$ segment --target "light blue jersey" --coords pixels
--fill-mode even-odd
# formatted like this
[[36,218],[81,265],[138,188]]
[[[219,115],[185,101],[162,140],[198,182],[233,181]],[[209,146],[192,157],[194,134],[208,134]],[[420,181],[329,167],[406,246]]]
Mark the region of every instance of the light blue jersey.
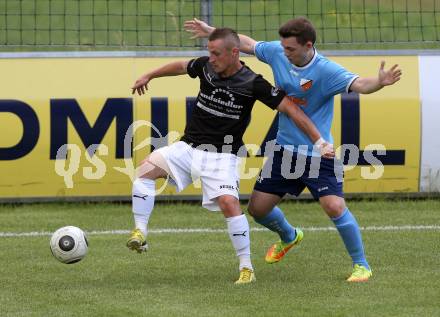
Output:
[[[285,91],[288,95],[293,97],[295,102],[299,105],[314,123],[320,132],[322,137],[328,142],[333,143],[333,138],[330,132],[333,118],[334,96],[348,90],[351,84],[358,76],[346,70],[341,66],[336,63],[331,61],[319,54],[316,50],[313,58],[307,65],[300,67],[291,64],[285,55],[280,41],[274,41],[272,42],[258,42],[255,47],[255,55],[261,61],[270,65],[274,75],[275,85]],[[302,132],[288,116],[283,113],[279,113],[279,126],[277,134],[277,142],[281,145],[293,145],[298,152],[306,155],[304,147],[297,148],[300,146],[308,145],[307,155],[320,155],[317,153],[313,153],[313,145],[307,135]]]

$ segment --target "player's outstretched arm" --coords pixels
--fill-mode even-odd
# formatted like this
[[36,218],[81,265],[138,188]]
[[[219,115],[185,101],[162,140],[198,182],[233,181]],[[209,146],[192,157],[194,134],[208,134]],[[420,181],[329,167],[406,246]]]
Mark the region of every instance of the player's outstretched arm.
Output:
[[[192,34],[192,39],[209,37],[209,36],[215,29],[214,27],[210,26],[205,22],[195,18],[184,22],[184,30]],[[240,51],[244,53],[254,55],[254,49],[256,42],[255,40],[247,36],[242,34],[238,34],[240,39]]]
[[402,74],[402,72],[398,65],[396,64],[388,70],[385,70],[385,61],[382,61],[379,70],[378,77],[360,77],[354,80],[354,81],[350,87],[350,90],[358,93],[367,94],[375,92],[381,89],[386,86],[391,85],[399,81]]
[[187,69],[188,61],[179,61],[166,64],[143,75],[138,79],[136,81],[132,88],[132,95],[137,91],[138,94],[141,95],[145,94],[148,89],[148,84],[152,79],[161,77],[170,76],[182,75],[187,73]]
[[333,145],[323,140],[319,131],[315,125],[305,113],[301,110],[299,106],[294,103],[288,96],[285,96],[277,108],[277,110],[284,113],[290,117],[294,122],[310,139],[319,149],[323,157],[329,158],[333,158],[335,154],[333,147]]

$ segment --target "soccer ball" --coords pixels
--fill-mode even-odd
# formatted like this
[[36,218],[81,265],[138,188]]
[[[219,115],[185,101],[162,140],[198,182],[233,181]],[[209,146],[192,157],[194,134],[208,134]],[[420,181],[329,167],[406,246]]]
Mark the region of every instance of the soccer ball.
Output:
[[50,240],[50,248],[53,255],[56,259],[63,263],[70,264],[78,262],[84,258],[88,250],[88,243],[87,238],[85,234],[80,228],[73,226],[68,226],[57,229],[53,234]]

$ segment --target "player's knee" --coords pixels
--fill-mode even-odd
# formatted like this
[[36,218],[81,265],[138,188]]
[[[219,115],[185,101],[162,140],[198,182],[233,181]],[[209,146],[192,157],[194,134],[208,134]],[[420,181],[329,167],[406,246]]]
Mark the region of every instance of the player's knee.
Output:
[[241,211],[238,199],[236,197],[229,195],[223,195],[219,197],[218,196],[217,202],[220,208],[226,216],[230,217],[231,216],[237,216],[241,214]]
[[250,204],[252,203],[248,204],[247,210],[250,216],[254,217],[253,218],[257,217],[258,213],[258,212],[255,208],[254,204]]
[[325,202],[323,205],[324,210],[331,216],[334,217],[341,215],[345,208],[345,204],[343,200],[336,199],[332,199]]
[[259,215],[261,212],[260,208],[258,208],[258,202],[257,204],[258,199],[256,199],[255,191],[253,191],[249,200],[247,208],[248,213],[254,218],[259,217]]
[[249,206],[248,205],[247,210],[248,214],[253,217],[255,217],[254,214],[254,210]]
[[143,160],[142,160],[139,166],[138,167],[138,177],[141,178],[151,178],[149,177],[152,171],[154,170],[155,166],[147,158]]
[[143,160],[139,166],[138,171],[139,178],[144,178],[154,180],[160,178],[166,177],[167,176],[167,172],[163,169],[157,166],[155,162],[150,160],[150,158],[148,158]]
[[255,219],[257,219],[265,217],[268,213],[269,211],[264,208],[263,205],[260,205],[256,203],[251,200],[248,205],[247,210],[250,216],[251,216]]

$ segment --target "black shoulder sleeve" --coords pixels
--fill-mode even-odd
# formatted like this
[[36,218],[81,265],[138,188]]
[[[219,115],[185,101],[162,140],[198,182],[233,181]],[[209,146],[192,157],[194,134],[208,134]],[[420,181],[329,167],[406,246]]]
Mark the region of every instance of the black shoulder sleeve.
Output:
[[282,90],[273,86],[260,75],[259,75],[254,79],[253,92],[256,99],[262,102],[269,107],[273,109],[276,109],[286,95],[286,93]]
[[187,72],[189,76],[193,78],[200,77],[203,73],[203,69],[204,65],[208,62],[209,58],[205,56],[203,57],[198,57],[200,58],[190,60],[187,66]]

